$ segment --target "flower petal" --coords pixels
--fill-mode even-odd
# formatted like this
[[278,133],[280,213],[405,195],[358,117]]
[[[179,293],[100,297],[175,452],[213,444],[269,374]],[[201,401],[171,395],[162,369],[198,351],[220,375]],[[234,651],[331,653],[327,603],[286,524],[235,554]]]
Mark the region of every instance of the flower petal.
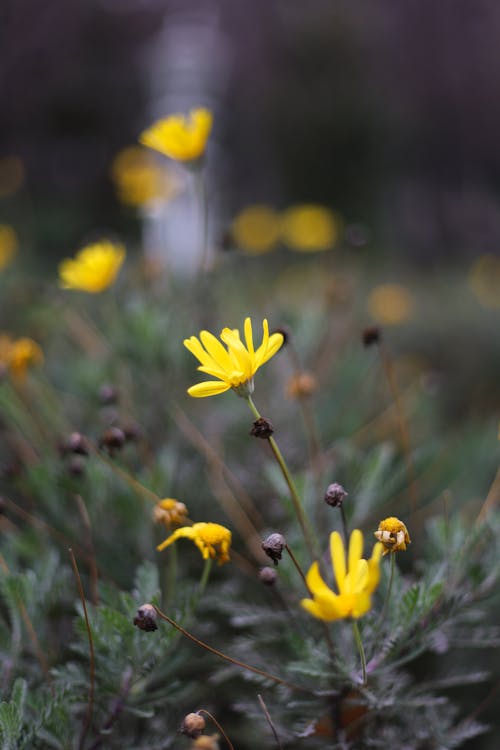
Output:
[[230,383],[215,381],[204,381],[190,387],[187,391],[188,394],[193,397],[206,397],[220,394],[230,389],[231,387]]
[[200,332],[200,338],[205,348],[217,365],[224,370],[228,371],[233,369],[233,364],[228,352],[214,335],[207,331],[204,330]]
[[161,544],[157,546],[157,550],[161,551],[181,537],[193,539],[195,538],[195,532],[193,531],[193,527],[181,527],[175,531],[165,540]]
[[346,564],[344,544],[342,538],[338,532],[335,531],[330,534],[330,549],[334,574],[340,594],[344,593],[346,573]]
[[348,557],[348,571],[354,573],[357,569],[358,563],[361,558],[363,549],[363,537],[362,532],[358,529],[354,529],[351,534],[350,539]]

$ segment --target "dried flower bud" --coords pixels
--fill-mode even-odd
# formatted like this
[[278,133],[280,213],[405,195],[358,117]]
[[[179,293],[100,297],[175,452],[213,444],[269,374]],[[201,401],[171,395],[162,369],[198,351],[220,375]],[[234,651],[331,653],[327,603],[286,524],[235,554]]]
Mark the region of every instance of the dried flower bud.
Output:
[[143,436],[143,432],[140,426],[135,423],[131,422],[123,425],[123,431],[125,438],[126,442],[133,442],[139,440]]
[[288,397],[297,399],[298,398],[307,397],[313,394],[317,388],[317,380],[310,372],[303,372],[292,376],[287,383],[286,392]]
[[125,442],[125,434],[119,427],[108,427],[103,433],[99,441],[99,447],[107,449],[110,455],[113,455],[115,451],[121,449]]
[[274,585],[276,581],[277,577],[277,573],[275,569],[267,566],[260,569],[259,574],[259,580],[264,584],[270,586]]
[[272,423],[264,417],[261,417],[254,421],[250,434],[255,437],[263,439],[267,439],[273,434],[274,430]]
[[373,344],[377,344],[380,342],[382,335],[381,329],[376,326],[371,326],[364,329],[362,333],[362,340],[365,347],[369,347]]
[[326,491],[324,499],[327,504],[333,507],[338,507],[342,506],[344,499],[349,495],[346,491],[343,486],[338,483],[333,483],[328,486]]
[[79,477],[83,475],[85,471],[86,466],[85,459],[81,456],[76,455],[72,456],[68,463],[67,468],[69,474],[74,477]]
[[286,539],[281,533],[272,533],[267,539],[262,542],[262,548],[268,557],[270,557],[274,564],[277,565],[282,556],[282,552],[286,545]]
[[106,405],[110,405],[115,404],[119,401],[119,396],[118,391],[116,387],[110,384],[103,384],[99,389],[98,395],[100,400],[101,404]]
[[150,604],[147,603],[138,608],[136,616],[133,620],[133,624],[140,629],[149,632],[159,629],[156,623],[157,617],[157,613],[154,607]]
[[407,529],[404,523],[395,517],[388,517],[380,522],[378,530],[374,532],[374,536],[384,545],[384,555],[390,552],[395,552],[399,550],[406,550],[406,545],[411,543],[410,537]]
[[80,433],[75,431],[70,434],[62,443],[60,447],[60,452],[64,455],[68,453],[72,453],[87,456],[89,452],[88,440]]
[[289,329],[285,326],[281,326],[276,328],[270,333],[281,333],[283,337],[283,341],[282,348],[286,346],[289,342],[291,337],[291,333]]
[[184,718],[179,728],[179,732],[188,736],[193,739],[195,739],[199,737],[205,728],[206,724],[205,719],[198,713],[189,713]]

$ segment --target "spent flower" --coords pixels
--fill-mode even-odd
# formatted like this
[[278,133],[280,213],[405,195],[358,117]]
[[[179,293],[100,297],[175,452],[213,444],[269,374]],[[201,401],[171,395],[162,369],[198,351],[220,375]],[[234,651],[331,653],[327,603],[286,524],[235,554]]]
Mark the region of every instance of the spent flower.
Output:
[[401,550],[406,550],[407,544],[411,544],[411,540],[406,525],[396,517],[388,517],[380,522],[377,530],[374,534],[378,541],[382,543],[384,547],[383,555]]
[[173,498],[164,498],[155,504],[153,511],[153,520],[157,523],[165,525],[168,529],[185,525],[188,519],[188,510],[185,504]]
[[182,162],[194,162],[201,158],[205,151],[207,141],[211,131],[213,118],[211,112],[204,108],[198,108],[190,111],[187,117],[181,114],[175,114],[158,120],[150,127],[141,133],[139,140],[141,144],[159,152],[174,160]]
[[157,551],[161,551],[176,541],[180,538],[186,538],[192,540],[198,548],[204,560],[217,558],[219,565],[229,561],[229,551],[232,539],[231,531],[225,527],[219,524],[210,522],[200,522],[192,525],[179,528],[175,531],[157,547]]
[[380,576],[380,560],[384,546],[378,542],[374,545],[371,558],[367,560],[361,557],[363,549],[363,534],[358,528],[351,533],[347,558],[341,535],[335,530],[330,536],[330,547],[333,571],[338,590],[337,594],[326,584],[321,575],[318,562],[313,563],[306,577],[307,585],[313,597],[301,600],[301,604],[312,616],[325,621],[330,621],[348,618],[358,619],[371,609],[372,594],[379,584]]
[[115,280],[125,258],[125,250],[122,245],[113,243],[107,240],[102,241],[86,246],[73,258],[66,258],[59,264],[59,271],[60,283],[63,288],[80,290],[90,293],[100,293],[110,286]]

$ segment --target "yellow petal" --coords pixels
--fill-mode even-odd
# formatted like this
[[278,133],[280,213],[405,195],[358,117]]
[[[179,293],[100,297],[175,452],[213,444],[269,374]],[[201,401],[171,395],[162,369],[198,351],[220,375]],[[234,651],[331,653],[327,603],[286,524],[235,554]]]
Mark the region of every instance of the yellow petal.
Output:
[[355,598],[354,604],[352,610],[352,617],[356,619],[364,615],[370,610],[371,606],[371,595],[365,592],[365,593],[358,594]]
[[217,395],[230,389],[231,387],[230,383],[215,381],[205,381],[194,385],[187,390],[187,392],[190,396],[199,398]]
[[344,593],[344,585],[346,574],[346,565],[344,545],[340,535],[336,530],[330,534],[330,549],[334,574],[340,594]]
[[205,348],[216,364],[226,371],[233,368],[233,364],[228,352],[226,350],[215,336],[206,330],[200,332],[200,338]]
[[361,559],[363,548],[363,537],[362,532],[358,529],[354,529],[351,534],[350,538],[348,558],[348,568],[349,572],[357,570],[358,561]]
[[195,538],[195,533],[192,527],[182,527],[173,532],[170,536],[159,545],[157,546],[157,550],[161,551],[181,537],[193,539]]
[[254,349],[252,329],[251,318],[247,317],[244,323],[244,328],[245,338],[247,349],[250,355],[250,357],[254,357]]

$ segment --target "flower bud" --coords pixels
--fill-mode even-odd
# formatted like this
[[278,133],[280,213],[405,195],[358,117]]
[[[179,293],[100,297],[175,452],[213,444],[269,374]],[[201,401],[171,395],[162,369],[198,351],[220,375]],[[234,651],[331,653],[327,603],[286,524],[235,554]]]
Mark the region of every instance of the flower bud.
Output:
[[119,427],[108,427],[102,434],[99,441],[99,447],[107,449],[110,455],[113,455],[115,451],[121,449],[125,442],[125,434]]
[[281,533],[272,533],[267,539],[262,542],[262,548],[268,557],[270,557],[274,564],[277,565],[282,556],[282,552],[286,545],[286,539]]
[[98,394],[101,404],[106,405],[112,405],[117,403],[119,399],[118,391],[116,387],[110,384],[103,384],[99,389]]
[[273,434],[274,430],[272,423],[264,417],[261,417],[254,421],[250,434],[255,437],[263,439],[267,439]]
[[62,443],[60,447],[60,452],[64,455],[68,453],[72,453],[87,456],[89,452],[87,439],[79,432],[75,431],[70,434]]
[[193,739],[195,739],[199,737],[205,728],[206,724],[205,719],[198,713],[189,713],[184,718],[179,728],[179,732],[188,736]]
[[342,506],[344,499],[349,495],[346,491],[343,486],[338,483],[333,483],[328,486],[326,491],[324,499],[327,504],[333,507],[338,507]]
[[133,624],[140,629],[149,632],[159,629],[156,623],[157,617],[157,613],[154,607],[150,604],[147,603],[138,608],[136,616],[133,620]]
[[259,580],[264,584],[268,586],[272,586],[276,581],[277,577],[277,573],[275,569],[267,566],[260,569],[259,574]]

